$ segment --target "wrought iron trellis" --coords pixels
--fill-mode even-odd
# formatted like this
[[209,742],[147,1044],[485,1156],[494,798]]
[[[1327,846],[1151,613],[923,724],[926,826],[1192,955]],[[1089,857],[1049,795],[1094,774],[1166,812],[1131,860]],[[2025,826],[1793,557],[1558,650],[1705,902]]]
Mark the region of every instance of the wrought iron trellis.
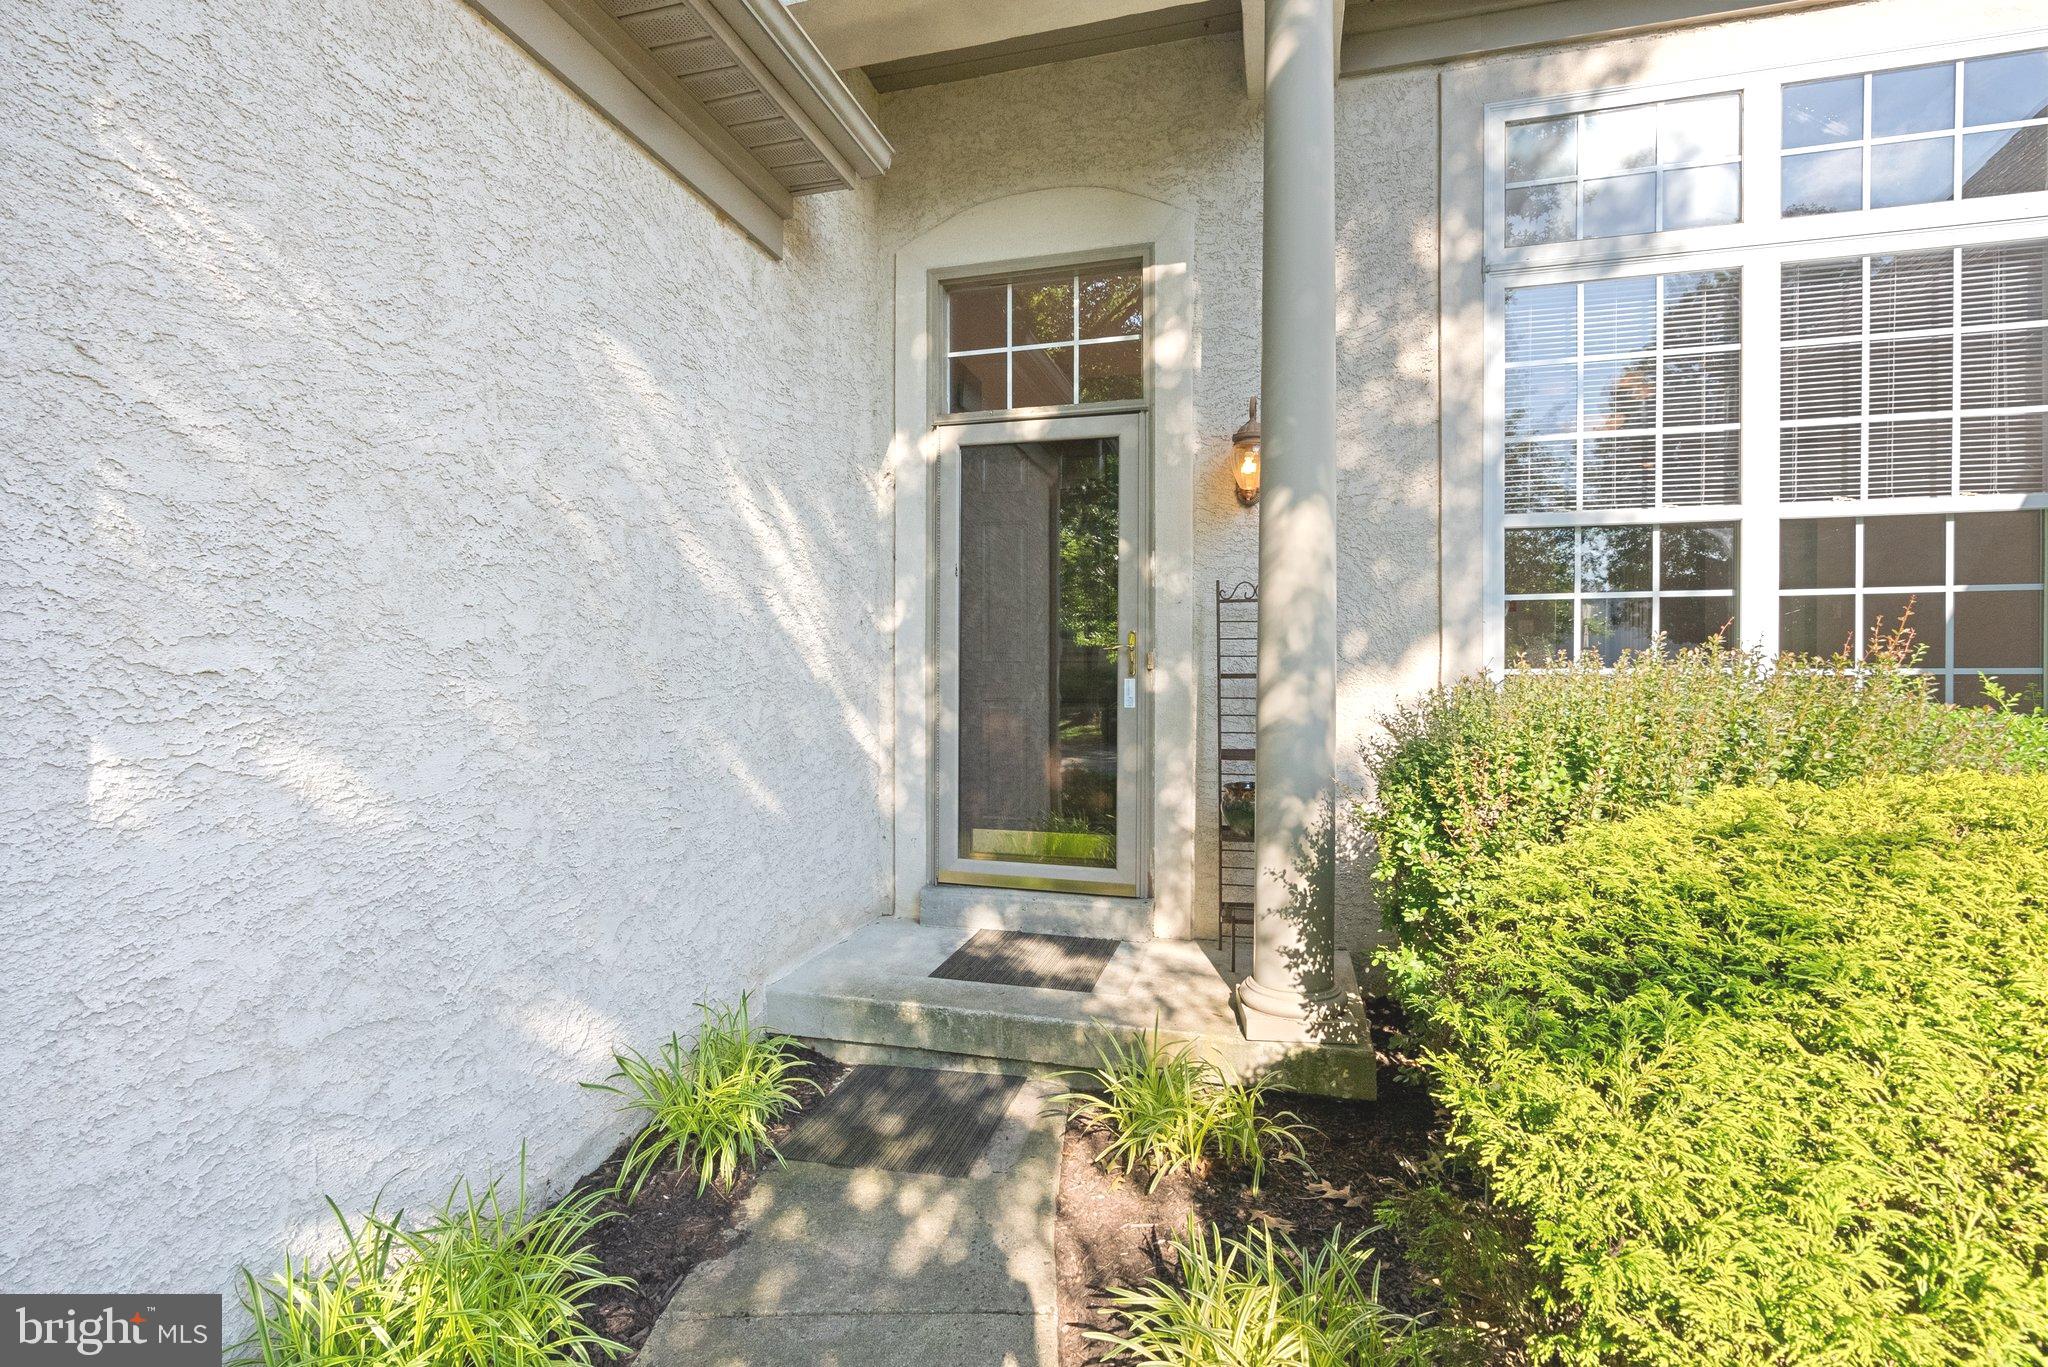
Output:
[[1217,580],[1215,625],[1216,675],[1218,860],[1217,864],[1218,910],[1217,948],[1229,954],[1231,972],[1238,971],[1239,948],[1250,941],[1253,923],[1256,865],[1254,840],[1258,627],[1258,588],[1247,580],[1227,589]]

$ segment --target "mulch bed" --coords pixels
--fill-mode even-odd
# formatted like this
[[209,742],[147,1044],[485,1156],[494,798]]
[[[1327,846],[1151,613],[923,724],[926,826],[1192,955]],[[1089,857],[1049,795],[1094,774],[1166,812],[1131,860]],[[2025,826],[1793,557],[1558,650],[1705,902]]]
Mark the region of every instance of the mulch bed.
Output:
[[[1096,1163],[1107,1137],[1070,1124],[1064,1139],[1056,1235],[1061,1321],[1061,1363],[1071,1367],[1102,1361],[1105,1345],[1084,1338],[1085,1332],[1119,1329],[1101,1305],[1101,1291],[1109,1286],[1140,1287],[1153,1278],[1174,1279],[1162,1247],[1184,1229],[1190,1217],[1237,1237],[1255,1223],[1269,1224],[1303,1246],[1318,1245],[1339,1226],[1356,1234],[1374,1225],[1373,1206],[1413,1179],[1417,1166],[1432,1150],[1442,1119],[1425,1091],[1396,1077],[1397,1061],[1381,1050],[1378,1099],[1350,1102],[1274,1093],[1273,1109],[1293,1111],[1317,1132],[1304,1135],[1306,1166],[1270,1164],[1259,1196],[1250,1196],[1245,1172],[1213,1171],[1201,1179],[1178,1173],[1147,1195],[1148,1174],[1125,1177]],[[1393,1237],[1381,1231],[1368,1239],[1376,1251],[1382,1303],[1401,1314],[1423,1313],[1434,1306]],[[1356,1206],[1310,1190],[1316,1182],[1349,1192]],[[1392,1022],[1376,1002],[1375,1035],[1384,1039]]]
[[[583,1320],[591,1329],[625,1346],[626,1352],[615,1357],[593,1355],[594,1364],[625,1362],[639,1349],[682,1280],[699,1264],[729,1252],[742,1237],[735,1229],[737,1214],[755,1185],[755,1170],[744,1168],[729,1191],[713,1185],[698,1195],[696,1168],[668,1166],[654,1172],[630,1205],[612,1196],[598,1208],[612,1215],[595,1228],[592,1244],[604,1273],[631,1278],[632,1287],[603,1289],[584,1303]],[[798,1074],[829,1092],[850,1069],[806,1048],[796,1049],[804,1065]],[[616,1184],[621,1165],[632,1140],[628,1139],[574,1188],[579,1193]],[[779,1147],[795,1120],[819,1098],[809,1087],[799,1087],[799,1103],[770,1128],[770,1140]]]

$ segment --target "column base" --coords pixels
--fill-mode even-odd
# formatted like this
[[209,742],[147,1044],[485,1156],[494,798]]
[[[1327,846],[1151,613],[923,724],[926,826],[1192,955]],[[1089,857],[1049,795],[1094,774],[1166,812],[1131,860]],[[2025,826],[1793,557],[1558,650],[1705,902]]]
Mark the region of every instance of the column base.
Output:
[[1364,1044],[1368,1034],[1354,965],[1348,952],[1334,954],[1332,990],[1313,997],[1298,991],[1277,992],[1249,977],[1241,981],[1233,995],[1233,1003],[1243,1036],[1247,1041],[1301,1044],[1348,1045]]

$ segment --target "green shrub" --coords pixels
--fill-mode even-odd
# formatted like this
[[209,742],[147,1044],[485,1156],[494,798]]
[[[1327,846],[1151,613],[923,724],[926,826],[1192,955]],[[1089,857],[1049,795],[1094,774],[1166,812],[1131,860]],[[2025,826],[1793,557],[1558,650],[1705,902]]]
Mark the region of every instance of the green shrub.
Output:
[[538,1212],[529,1212],[522,1164],[517,1197],[508,1207],[495,1183],[480,1193],[462,1182],[424,1226],[408,1230],[399,1216],[368,1215],[353,1225],[330,1200],[343,1239],[339,1251],[324,1259],[286,1260],[283,1271],[263,1282],[244,1271],[243,1303],[253,1322],[251,1332],[228,1356],[234,1367],[523,1367],[589,1361],[591,1350],[617,1354],[625,1349],[582,1326],[577,1306],[592,1290],[629,1283],[602,1275],[588,1241],[609,1191],[585,1193]]
[[1111,1289],[1104,1302],[1127,1329],[1122,1335],[1091,1331],[1087,1337],[1112,1346],[1106,1361],[1126,1360],[1183,1367],[1418,1367],[1431,1361],[1429,1331],[1383,1308],[1378,1301],[1379,1276],[1363,1234],[1346,1240],[1339,1229],[1320,1250],[1305,1251],[1261,1226],[1242,1239],[1227,1239],[1213,1229],[1205,1235],[1192,1220],[1183,1235],[1169,1245],[1178,1281],[1155,1279],[1138,1289]]
[[1901,672],[1896,643],[1873,663],[1772,661],[1717,646],[1628,656],[1610,671],[1591,659],[1541,672],[1460,681],[1398,711],[1366,756],[1376,791],[1356,812],[1376,846],[1379,902],[1400,944],[1383,957],[1402,996],[1428,991],[1435,955],[1459,942],[1467,908],[1494,861],[1530,846],[1556,842],[1580,826],[1736,785],[1800,781],[1830,787],[1859,778],[1957,768],[2001,770],[2048,768],[2048,732],[2031,716],[1951,707],[1933,701],[1925,678]]
[[[1866,782],[1827,792],[1806,784],[1734,790],[1592,830],[1500,863],[1464,911],[1462,940],[1443,949],[1438,989],[1426,997],[1426,1066],[1449,1117],[1452,1152],[1476,1172],[1489,1213],[1441,1186],[1386,1211],[1452,1289],[1529,1286],[1530,1353],[1572,1364],[2010,1364],[2048,1361],[2048,778],[1957,773]],[[1477,1232],[1458,1242],[1443,1225],[1462,1212]]]
[[1112,1138],[1098,1161],[1130,1173],[1142,1165],[1151,1172],[1150,1192],[1172,1172],[1204,1172],[1212,1155],[1229,1167],[1249,1167],[1251,1191],[1258,1192],[1270,1155],[1301,1157],[1300,1119],[1291,1112],[1267,1113],[1263,1108],[1268,1088],[1265,1081],[1231,1082],[1213,1062],[1194,1057],[1186,1045],[1161,1046],[1156,1030],[1126,1043],[1110,1036],[1099,1048],[1100,1067],[1071,1074],[1087,1083],[1087,1089],[1061,1094],[1054,1102],[1069,1105],[1085,1125],[1107,1131]]
[[797,1087],[818,1085],[795,1074],[802,1064],[793,1051],[797,1042],[785,1036],[762,1034],[751,1025],[745,996],[736,1006],[719,1011],[700,1003],[703,1019],[696,1041],[688,1050],[674,1033],[654,1060],[632,1050],[614,1052],[616,1070],[606,1083],[584,1083],[585,1087],[626,1097],[625,1110],[645,1112],[649,1121],[629,1149],[620,1171],[620,1186],[634,1197],[666,1155],[679,1167],[695,1164],[700,1195],[713,1181],[729,1189],[741,1166],[757,1163],[761,1154],[780,1159],[768,1136],[769,1126],[796,1101]]

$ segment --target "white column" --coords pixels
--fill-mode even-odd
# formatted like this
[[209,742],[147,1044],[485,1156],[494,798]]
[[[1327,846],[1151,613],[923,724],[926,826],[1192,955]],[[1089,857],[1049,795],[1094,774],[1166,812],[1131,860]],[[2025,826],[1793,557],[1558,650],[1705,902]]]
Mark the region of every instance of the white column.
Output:
[[1333,831],[1335,788],[1335,473],[1334,14],[1332,0],[1267,0],[1265,7],[1265,168],[1261,393],[1263,413],[1256,803],[1257,877],[1253,973],[1238,988],[1239,1017],[1247,1038],[1266,1040],[1330,1038],[1342,1001],[1334,962]]

